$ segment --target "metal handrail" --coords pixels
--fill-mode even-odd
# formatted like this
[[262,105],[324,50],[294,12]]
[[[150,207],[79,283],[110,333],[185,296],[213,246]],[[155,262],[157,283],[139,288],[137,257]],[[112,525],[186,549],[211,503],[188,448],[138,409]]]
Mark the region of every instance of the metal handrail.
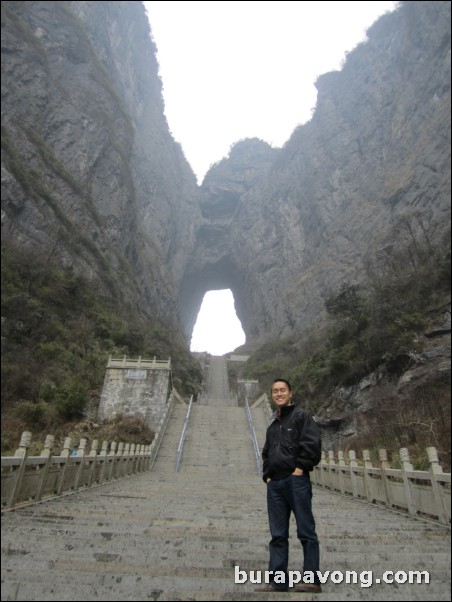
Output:
[[255,430],[251,414],[249,403],[247,397],[245,400],[245,405],[247,416],[249,428],[250,428],[253,445],[255,455],[258,474],[260,476],[262,475],[261,462],[261,455],[260,453]]
[[189,405],[184,424],[176,456],[176,472],[178,472],[184,444],[186,435],[187,433],[189,420],[193,401],[193,394],[190,399]]

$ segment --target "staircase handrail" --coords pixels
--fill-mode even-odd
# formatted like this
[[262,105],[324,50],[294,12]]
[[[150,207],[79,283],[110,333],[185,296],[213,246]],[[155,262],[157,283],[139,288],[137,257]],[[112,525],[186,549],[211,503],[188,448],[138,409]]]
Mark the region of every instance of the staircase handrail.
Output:
[[245,406],[247,415],[248,423],[250,429],[252,440],[256,461],[257,470],[260,477],[262,473],[261,468],[261,457],[258,444],[255,430],[251,414],[248,398],[245,398]]
[[193,400],[193,396],[192,394],[189,404],[187,412],[185,419],[183,428],[177,451],[176,458],[176,471],[178,473],[184,444],[188,429],[189,420],[191,412]]

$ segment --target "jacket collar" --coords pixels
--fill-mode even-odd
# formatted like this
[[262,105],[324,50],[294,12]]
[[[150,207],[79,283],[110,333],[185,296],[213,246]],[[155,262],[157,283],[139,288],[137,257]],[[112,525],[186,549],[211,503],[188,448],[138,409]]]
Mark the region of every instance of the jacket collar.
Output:
[[286,416],[293,411],[295,407],[294,402],[289,405],[283,406],[275,410],[272,416],[272,419],[278,419],[280,420]]

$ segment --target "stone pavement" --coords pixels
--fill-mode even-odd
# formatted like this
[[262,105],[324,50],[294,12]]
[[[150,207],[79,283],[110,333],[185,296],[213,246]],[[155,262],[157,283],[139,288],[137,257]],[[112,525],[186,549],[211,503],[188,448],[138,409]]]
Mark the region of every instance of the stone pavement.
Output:
[[[359,583],[325,583],[322,594],[263,594],[254,592],[255,583],[234,584],[234,566],[247,572],[267,569],[269,536],[265,500],[265,486],[257,474],[252,444],[244,408],[210,403],[204,406],[194,406],[179,472],[175,471],[176,452],[186,413],[186,406],[175,405],[153,471],[2,514],[2,600],[295,600],[450,600],[450,531],[438,525],[419,520],[318,488],[314,490],[314,507],[321,547],[322,571],[356,571]],[[360,587],[359,576],[362,571],[373,571],[374,580],[387,571],[429,571],[430,584],[374,584],[370,587]],[[291,570],[300,570],[302,552],[292,523],[291,534]],[[266,422],[262,408],[252,409],[260,445],[263,440]]]
[[224,357],[212,356],[210,359],[210,364],[208,373],[207,388],[207,393],[208,397],[207,402],[209,406],[223,406],[233,404],[230,400],[228,402],[229,394],[229,384],[227,366],[227,362]]

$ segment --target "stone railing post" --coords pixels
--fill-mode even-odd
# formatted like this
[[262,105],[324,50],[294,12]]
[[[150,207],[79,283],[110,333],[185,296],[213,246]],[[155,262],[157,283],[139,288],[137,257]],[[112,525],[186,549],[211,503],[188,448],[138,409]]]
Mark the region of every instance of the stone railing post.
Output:
[[98,444],[98,440],[93,440],[92,444],[91,445],[90,453],[89,454],[88,453],[89,457],[94,457],[94,459],[97,455]]
[[110,463],[108,477],[108,479],[110,482],[115,475],[115,467],[116,459],[115,461],[116,455],[117,443],[113,440],[110,447],[110,451],[108,455]]
[[136,446],[135,444],[131,444],[130,450],[131,462],[131,469],[130,474],[135,474],[136,472],[136,463],[137,463],[135,455],[135,450]]
[[392,506],[392,502],[390,493],[390,489],[386,472],[390,467],[390,465],[387,457],[387,453],[386,449],[379,449],[379,457],[381,476],[384,488],[386,501],[385,500],[385,504],[388,508]]
[[353,496],[355,498],[359,497],[358,496],[357,475],[356,472],[357,463],[356,458],[356,454],[354,450],[349,450],[348,454],[349,460],[350,477],[351,481]]
[[445,501],[441,491],[441,487],[438,482],[436,475],[442,474],[443,470],[439,463],[436,447],[427,447],[426,449],[430,465],[431,484],[436,508],[436,513],[440,521],[444,524],[448,524],[449,518],[445,505]]
[[363,471],[364,481],[365,493],[367,498],[369,502],[373,501],[372,493],[372,489],[370,480],[371,478],[369,474],[368,469],[373,467],[372,466],[369,450],[363,450],[362,454],[363,458]]
[[19,466],[16,471],[14,482],[8,501],[8,507],[11,508],[14,506],[16,498],[21,486],[26,464],[26,461],[28,450],[31,444],[31,432],[25,430],[22,434],[19,446],[15,453],[15,457],[21,458],[21,462]]
[[332,450],[328,451],[328,469],[329,481],[329,485],[332,490],[337,489],[335,486],[335,474],[334,470],[335,464],[334,453]]
[[408,449],[406,448],[401,448],[399,452],[401,463],[401,474],[403,482],[404,488],[405,498],[409,514],[413,516],[417,516],[416,507],[413,499],[409,477],[408,473],[413,472],[413,467],[410,461]]
[[344,488],[343,471],[345,466],[344,453],[343,451],[338,451],[338,466],[339,484],[340,490],[343,495],[344,493]]
[[107,467],[107,461],[108,445],[108,441],[103,440],[102,446],[101,450],[99,454],[99,460],[101,464],[100,472],[99,477],[99,483],[101,483],[105,480],[107,472],[106,473]]
[[80,441],[79,446],[76,457],[77,458],[76,463],[78,464],[75,477],[74,486],[75,491],[78,489],[80,480],[84,465],[84,461],[87,441],[84,437]]
[[135,452],[134,450],[135,458],[135,465],[134,472],[135,474],[139,473],[140,459],[140,444],[135,444]]
[[89,460],[90,458],[91,466],[88,485],[89,486],[91,486],[94,481],[95,471],[96,471],[97,459],[98,440],[93,440],[90,451],[88,455]]
[[321,452],[320,469],[320,483],[322,487],[326,487],[325,478],[325,467],[326,461],[325,452],[323,451]]
[[62,493],[64,485],[65,477],[66,472],[68,464],[68,459],[70,455],[71,445],[72,441],[70,437],[66,437],[64,441],[63,448],[61,452],[60,457],[64,458],[62,464],[63,464],[61,472],[59,478],[57,489],[57,493],[58,495]]
[[125,444],[123,455],[127,456],[124,461],[125,462],[124,469],[125,473],[123,474],[127,475],[133,474],[134,459],[132,456],[132,447],[133,447],[130,443],[126,443],[128,444]]
[[61,456],[66,458],[70,456],[70,452],[72,443],[72,439],[70,437],[66,437],[64,441],[63,448],[62,453],[61,451]]
[[147,448],[148,446],[144,444],[142,444],[142,458],[141,463],[142,467],[141,470],[142,472],[147,470]]
[[27,456],[28,452],[28,448],[30,447],[31,443],[32,434],[28,431],[24,431],[21,436],[21,437],[18,449],[15,452],[14,457],[23,458]]
[[142,472],[143,468],[144,452],[144,446],[143,444],[139,444],[138,447],[138,456],[139,454],[138,463],[138,472]]
[[130,460],[130,443],[125,443],[123,454],[125,457],[124,463],[125,461],[124,470],[124,474],[127,475],[129,474]]
[[77,451],[77,457],[81,457],[84,458],[86,453],[86,451],[87,439],[83,438],[81,439],[80,440],[79,447]]
[[116,463],[117,461],[117,465],[115,473],[117,478],[121,478],[122,477],[124,473],[123,472],[124,465],[123,454],[124,443],[119,441],[116,453],[117,458]]
[[39,500],[41,499],[43,494],[47,477],[50,467],[52,459],[51,453],[54,445],[55,437],[49,434],[45,439],[44,448],[41,454],[44,457],[46,457],[46,461],[44,466],[41,471],[37,495],[36,499]]
[[51,458],[51,453],[54,445],[55,437],[52,435],[47,435],[45,441],[43,451],[42,450],[41,456],[49,458],[50,456]]

